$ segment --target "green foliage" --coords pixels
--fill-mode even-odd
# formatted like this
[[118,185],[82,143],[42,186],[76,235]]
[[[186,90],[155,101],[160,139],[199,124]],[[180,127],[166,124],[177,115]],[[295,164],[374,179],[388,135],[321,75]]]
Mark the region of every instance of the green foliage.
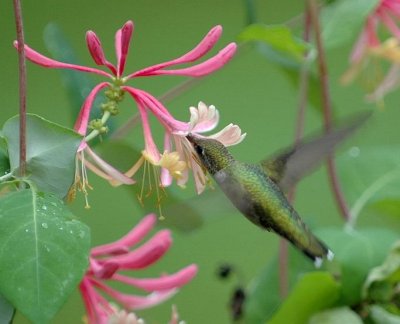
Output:
[[279,287],[278,264],[277,258],[268,263],[267,267],[263,270],[259,276],[255,278],[252,284],[249,288],[248,296],[245,304],[244,323],[254,324],[263,322],[271,317],[277,310],[282,300],[279,293]]
[[4,150],[0,147],[0,177],[6,173],[9,172],[10,168],[9,160],[8,156]]
[[0,264],[0,291],[15,307],[34,323],[47,323],[59,309],[80,281],[88,265],[88,254],[90,246],[90,233],[88,227],[74,218],[59,199],[54,196],[42,193],[38,193],[31,189],[25,189],[4,195],[0,199],[0,218],[1,222],[0,233]]
[[260,41],[275,51],[291,60],[298,62],[302,61],[306,52],[309,48],[308,44],[303,41],[292,34],[291,30],[286,25],[274,25],[254,24],[245,28],[238,36],[239,41]]
[[353,39],[361,30],[367,16],[378,4],[380,0],[365,0],[359,1],[337,0],[330,4],[330,5],[323,8],[321,17],[322,21],[322,34],[325,47],[330,48],[338,46]]
[[360,302],[362,297],[362,287],[370,269],[382,263],[390,247],[397,238],[397,234],[388,229],[378,228],[370,229],[362,229],[355,231],[345,231],[338,229],[329,229],[319,232],[319,236],[323,238],[335,253],[335,258],[332,264],[332,270],[336,275],[340,277],[341,287],[341,303],[347,305],[354,305]]
[[284,323],[301,324],[307,322],[307,321],[311,315],[320,310],[332,306],[336,301],[339,296],[340,286],[328,272],[310,272],[301,277],[278,311],[268,323],[273,324],[286,324]]
[[375,305],[373,305],[370,309],[370,317],[373,322],[373,323],[380,324],[400,324],[400,316],[397,316],[387,311],[383,308],[379,306]]
[[311,324],[318,324],[322,323],[327,324],[344,324],[342,323],[351,324],[361,324],[363,323],[362,319],[358,316],[359,315],[347,307],[341,307],[337,308],[330,309],[320,312],[316,314],[311,317],[308,323]]
[[346,196],[352,207],[351,213],[354,220],[350,220],[353,224],[363,208],[369,206],[374,207],[378,212],[398,216],[400,212],[400,146],[373,147],[360,149],[356,147],[350,149],[347,154],[341,155],[338,160],[341,178]]
[[[75,171],[75,158],[78,147],[81,141],[81,136],[73,131],[33,114],[27,115],[27,171],[29,179],[35,184],[40,191],[51,192],[60,198],[64,198],[73,182]],[[3,135],[6,140],[11,170],[16,175],[18,175],[19,165],[19,118],[16,116],[7,121],[3,127]]]
[[[250,287],[246,304],[245,323],[258,323],[273,319],[280,323],[295,323],[293,318],[288,319],[284,316],[292,316],[294,310],[288,311],[291,307],[294,307],[300,303],[297,299],[302,299],[302,306],[298,308],[297,313],[302,310],[302,315],[298,318],[303,322],[313,314],[319,311],[332,306],[336,303],[350,306],[358,304],[362,299],[362,287],[370,269],[380,264],[384,259],[390,247],[397,238],[396,233],[386,229],[365,229],[349,232],[334,228],[316,230],[317,237],[323,237],[335,254],[333,262],[325,262],[326,270],[332,274],[323,273],[331,278],[337,278],[335,284],[335,294],[328,298],[320,297],[321,303],[327,302],[323,305],[315,302],[314,297],[317,293],[314,288],[307,288],[308,279],[301,283],[307,272],[313,270],[312,264],[292,248],[289,258],[289,281],[292,287],[290,295],[285,301],[281,301],[279,290],[278,264],[276,259],[270,263]],[[326,288],[328,292],[333,287],[325,277],[318,285]],[[321,274],[317,272],[309,272],[309,275],[316,273],[316,277]],[[277,309],[281,304],[281,310]],[[290,298],[294,300],[289,302]],[[324,290],[319,293],[323,294]]]

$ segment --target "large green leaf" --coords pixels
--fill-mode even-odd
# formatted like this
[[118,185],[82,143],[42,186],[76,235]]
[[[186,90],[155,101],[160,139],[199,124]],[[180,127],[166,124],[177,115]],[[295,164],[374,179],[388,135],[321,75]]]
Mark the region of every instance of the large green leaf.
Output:
[[34,323],[47,323],[62,305],[80,281],[87,267],[90,244],[90,233],[88,227],[74,218],[58,198],[45,194],[39,194],[30,189],[10,193],[0,198],[0,292],[8,300],[22,313]]
[[363,324],[362,319],[358,316],[359,315],[347,307],[341,307],[339,308],[329,309],[318,313],[312,316],[308,324],[318,324],[322,323],[327,324]]
[[352,226],[362,209],[368,206],[377,207],[379,211],[399,216],[400,212],[400,146],[392,145],[393,146],[365,148],[361,149],[355,147],[351,148],[347,153],[341,155],[338,160],[338,165],[340,169],[340,175],[346,197],[352,206],[351,211],[351,224]]
[[295,324],[301,324],[306,323],[313,314],[321,310],[331,306],[335,303],[339,296],[340,286],[335,280],[329,272],[312,272],[306,274],[300,279],[278,311],[268,323],[273,324],[284,324],[288,323]]
[[[263,323],[272,317],[283,301],[280,291],[278,258],[276,257],[263,269],[259,275],[251,284],[248,290],[245,306],[244,317],[244,323],[253,324]],[[289,286],[293,287],[304,274],[315,269],[314,265],[309,259],[305,258],[303,254],[289,244],[288,273],[288,278]]]
[[[78,147],[81,141],[81,137],[72,130],[51,122],[33,114],[28,114],[27,119],[27,170],[29,178],[37,186],[39,190],[55,194],[58,198],[64,198],[73,182],[75,170],[75,158]],[[4,125],[3,130],[3,134],[8,146],[11,170],[17,175],[19,167],[19,117],[15,116],[7,121]]]
[[344,43],[354,39],[357,34],[361,33],[362,28],[366,18],[371,11],[376,7],[380,0],[338,0],[333,2],[328,6],[324,7],[321,15],[322,19],[322,23],[324,46],[329,47],[339,46]]
[[362,287],[371,268],[375,267],[381,264],[385,258],[391,246],[398,239],[398,234],[389,230],[380,228],[368,229],[364,229],[356,231],[345,231],[333,228],[317,232],[319,236],[325,241],[335,254],[335,257],[332,263],[332,271],[337,273],[340,279],[342,285],[341,294],[341,300],[343,304],[350,305],[354,305],[360,302],[362,298]]

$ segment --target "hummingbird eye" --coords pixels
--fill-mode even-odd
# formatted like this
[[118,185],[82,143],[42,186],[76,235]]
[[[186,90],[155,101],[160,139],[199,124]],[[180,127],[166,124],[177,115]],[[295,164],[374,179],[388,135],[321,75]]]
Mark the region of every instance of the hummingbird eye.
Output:
[[202,156],[204,155],[204,151],[203,147],[202,147],[199,145],[194,145],[195,151],[196,151],[198,155]]

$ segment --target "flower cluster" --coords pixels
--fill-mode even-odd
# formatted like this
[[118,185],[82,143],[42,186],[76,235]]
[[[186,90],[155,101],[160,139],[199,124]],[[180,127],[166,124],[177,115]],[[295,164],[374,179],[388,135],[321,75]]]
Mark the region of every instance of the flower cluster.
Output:
[[[113,318],[123,317],[135,319],[134,315],[120,310],[99,293],[99,289],[110,296],[128,311],[146,308],[159,304],[174,295],[178,289],[193,279],[197,272],[197,266],[193,264],[186,267],[176,273],[169,275],[163,275],[158,278],[136,278],[124,275],[118,272],[126,270],[141,270],[151,265],[163,256],[169,248],[172,242],[171,233],[167,230],[161,230],[145,243],[133,250],[130,249],[140,242],[154,226],[157,218],[152,213],[142,219],[140,223],[122,238],[112,243],[96,247],[91,250],[89,261],[89,267],[80,285],[80,289],[87,312],[88,323],[98,324],[107,323]],[[141,296],[121,293],[107,285],[107,281],[117,281],[150,293],[146,296]]]
[[[109,72],[95,68],[60,62],[44,56],[25,45],[26,56],[29,60],[39,65],[50,68],[63,68],[92,73],[109,78],[109,82],[101,82],[93,88],[85,100],[75,124],[75,130],[84,137],[78,155],[83,164],[102,177],[108,180],[114,185],[136,183],[132,178],[138,169],[145,163],[162,168],[158,179],[162,186],[169,186],[174,178],[182,186],[187,182],[189,169],[192,169],[198,193],[202,192],[205,185],[205,176],[203,171],[193,159],[193,149],[185,137],[189,133],[201,133],[214,129],[218,123],[219,115],[214,106],[207,106],[203,103],[199,103],[198,108],[190,107],[190,122],[183,122],[175,119],[161,102],[147,92],[127,84],[128,81],[135,78],[162,75],[176,75],[194,77],[202,77],[219,69],[231,59],[236,50],[236,43],[230,43],[215,55],[204,61],[188,67],[175,67],[179,65],[195,62],[208,53],[214,46],[222,34],[222,26],[213,27],[196,47],[187,53],[175,59],[154,65],[129,74],[123,77],[133,29],[133,23],[129,21],[115,34],[115,50],[118,64],[114,65],[106,59],[100,40],[93,31],[88,31],[86,35],[87,46],[92,57],[96,64],[107,68]],[[118,114],[118,103],[124,98],[124,94],[131,96],[135,102],[139,112],[143,129],[145,146],[140,159],[127,172],[121,172],[105,161],[89,147],[88,142],[93,138],[107,131],[106,122],[109,117]],[[244,137],[238,126],[230,124],[220,132],[212,136],[227,145],[233,145],[239,143]],[[164,146],[162,154],[154,142],[148,118],[149,113],[153,114],[165,129]],[[102,104],[103,114],[101,119],[89,121],[90,112],[97,94],[104,89],[107,102]],[[87,181],[85,168],[77,176],[82,182],[84,188]],[[88,155],[90,160],[85,159],[84,152]]]
[[[378,101],[382,99],[384,95],[397,86],[400,80],[400,70],[399,66],[400,62],[400,30],[399,26],[400,12],[400,2],[397,0],[380,0],[379,3],[366,19],[364,28],[354,46],[350,58],[350,67],[343,77],[342,82],[347,83],[354,79],[360,72],[364,72],[370,64],[378,60],[384,60],[390,63],[391,67],[384,78],[377,77],[376,73],[370,78],[372,82],[370,94],[368,96],[368,100]],[[384,41],[379,40],[378,29],[382,24],[392,36]]]

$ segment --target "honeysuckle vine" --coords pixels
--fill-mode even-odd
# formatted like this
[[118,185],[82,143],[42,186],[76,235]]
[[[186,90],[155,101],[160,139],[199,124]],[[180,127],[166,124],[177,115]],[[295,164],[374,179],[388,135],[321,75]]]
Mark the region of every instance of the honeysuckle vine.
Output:
[[[34,63],[44,67],[69,69],[96,74],[111,79],[107,82],[101,82],[92,89],[84,102],[74,126],[75,130],[84,137],[78,153],[78,157],[84,166],[77,168],[78,172],[76,178],[81,189],[85,192],[88,185],[85,166],[115,185],[136,183],[132,178],[139,168],[145,163],[161,168],[161,172],[156,172],[156,186],[160,182],[163,187],[170,185],[175,177],[179,185],[184,186],[188,179],[188,170],[192,169],[198,194],[202,192],[206,182],[204,172],[193,159],[193,149],[185,137],[189,132],[198,134],[209,131],[215,128],[220,117],[214,106],[209,107],[203,103],[199,103],[198,108],[190,107],[190,122],[177,121],[164,105],[148,92],[128,85],[128,81],[140,77],[145,77],[161,75],[175,75],[193,77],[202,77],[219,69],[231,59],[236,50],[236,43],[230,43],[212,57],[188,67],[170,69],[178,65],[195,62],[207,54],[215,45],[222,33],[222,26],[214,26],[199,43],[189,52],[175,59],[154,65],[123,76],[134,26],[132,21],[128,21],[115,33],[115,47],[117,62],[116,66],[106,59],[100,40],[93,31],[88,31],[86,35],[86,41],[90,54],[97,65],[107,68],[109,72],[94,68],[56,61],[41,54],[26,45],[25,50],[27,58]],[[90,140],[107,131],[106,121],[112,116],[118,114],[119,110],[118,106],[127,92],[136,104],[142,123],[145,146],[140,159],[126,172],[121,172],[105,161],[92,150],[88,144]],[[230,124],[221,131],[211,136],[220,140],[226,145],[233,145],[238,143],[245,137],[237,125]],[[148,119],[148,113],[153,114],[165,129],[164,147],[161,153],[154,141]],[[97,94],[103,90],[107,101],[102,104],[103,116],[99,119],[90,121],[90,112]],[[91,161],[85,158],[84,153],[88,155]]]

